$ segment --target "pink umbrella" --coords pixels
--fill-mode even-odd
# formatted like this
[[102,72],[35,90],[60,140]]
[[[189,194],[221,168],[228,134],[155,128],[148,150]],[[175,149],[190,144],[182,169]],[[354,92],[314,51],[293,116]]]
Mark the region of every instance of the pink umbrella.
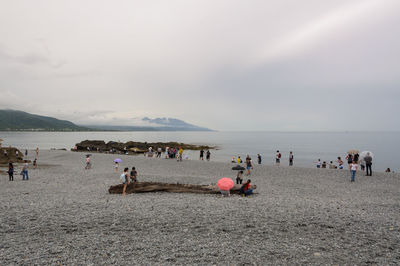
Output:
[[217,183],[218,188],[221,190],[225,190],[227,191],[234,187],[234,181],[230,178],[225,177],[220,179],[219,179]]

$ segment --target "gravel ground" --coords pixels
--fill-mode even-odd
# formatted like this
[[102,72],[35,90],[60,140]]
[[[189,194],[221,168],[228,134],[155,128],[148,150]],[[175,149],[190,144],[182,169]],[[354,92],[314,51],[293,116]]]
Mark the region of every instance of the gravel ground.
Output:
[[[249,264],[400,264],[400,174],[376,173],[371,178],[358,173],[355,183],[350,183],[349,171],[275,166],[257,166],[251,176],[252,182],[258,186],[257,194],[249,197],[232,196],[226,197],[210,195],[162,193],[132,194],[125,196],[108,194],[109,185],[118,184],[120,172],[116,173],[113,166],[114,155],[93,154],[93,169],[84,171],[84,153],[53,151],[40,151],[38,169],[30,169],[30,181],[25,181],[17,174],[14,182],[9,182],[7,176],[0,175],[0,265],[30,264],[94,264]],[[213,184],[219,177],[236,175],[231,169],[232,164],[190,160],[179,162],[172,160],[127,156],[120,156],[124,161],[119,168],[136,166],[141,181],[156,181],[198,184]]]

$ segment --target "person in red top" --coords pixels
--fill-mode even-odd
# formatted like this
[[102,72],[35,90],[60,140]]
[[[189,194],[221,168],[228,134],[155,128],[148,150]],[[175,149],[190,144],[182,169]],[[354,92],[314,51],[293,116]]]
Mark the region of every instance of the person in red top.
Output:
[[250,195],[254,192],[253,191],[250,187],[251,187],[250,182],[251,184],[251,180],[249,178],[246,183],[242,185],[242,188],[241,186],[240,192],[246,196]]

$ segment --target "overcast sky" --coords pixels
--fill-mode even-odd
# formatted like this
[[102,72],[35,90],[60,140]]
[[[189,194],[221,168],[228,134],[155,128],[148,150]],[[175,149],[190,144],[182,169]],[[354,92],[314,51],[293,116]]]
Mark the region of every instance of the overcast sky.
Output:
[[109,1],[91,0],[39,1],[0,0],[0,109],[10,108],[69,120],[81,124],[129,124],[130,119],[140,117],[174,117],[197,125],[219,130],[283,130],[298,131],[321,130],[400,130],[400,0],[303,0],[257,1],[211,0]]

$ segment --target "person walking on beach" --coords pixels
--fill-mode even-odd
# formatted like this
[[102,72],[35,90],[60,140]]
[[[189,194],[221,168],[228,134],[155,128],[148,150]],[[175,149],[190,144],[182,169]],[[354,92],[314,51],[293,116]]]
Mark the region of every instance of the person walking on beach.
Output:
[[367,154],[364,158],[364,159],[366,166],[366,176],[372,176],[372,157],[368,151]]
[[276,155],[276,165],[279,166],[280,165],[281,153],[280,154],[279,150],[277,150]]
[[245,161],[246,163],[247,175],[250,175],[251,173],[250,169],[254,168],[253,167],[251,158],[248,154],[246,157],[246,161]]
[[200,151],[200,160],[203,160],[204,155],[204,151],[202,148]]
[[37,158],[35,158],[33,162],[33,169],[36,169],[37,167]]
[[130,176],[131,182],[137,182],[137,172],[135,168],[136,167],[132,167],[132,169],[130,173]]
[[14,175],[13,177],[14,171],[14,167],[11,161],[9,164],[8,173],[9,177],[9,181],[14,181]]
[[22,171],[22,180],[29,180],[28,169],[28,164],[26,160],[24,160],[24,165]]
[[259,164],[261,164],[262,160],[262,158],[260,154],[257,154],[258,165]]
[[39,148],[37,147],[35,151],[36,153],[36,157],[38,157],[39,153]]
[[211,154],[209,150],[207,150],[206,155],[207,162],[208,161],[210,161],[210,156]]
[[129,183],[129,168],[126,167],[120,177],[120,179],[121,179],[123,186],[124,184],[123,189],[122,195],[125,195],[126,194],[126,190],[127,186]]
[[353,161],[350,165],[351,181],[352,182],[356,181],[355,180],[356,171],[358,170],[358,164],[354,162]]
[[293,166],[293,164],[294,156],[292,151],[290,151],[289,158],[289,166]]

